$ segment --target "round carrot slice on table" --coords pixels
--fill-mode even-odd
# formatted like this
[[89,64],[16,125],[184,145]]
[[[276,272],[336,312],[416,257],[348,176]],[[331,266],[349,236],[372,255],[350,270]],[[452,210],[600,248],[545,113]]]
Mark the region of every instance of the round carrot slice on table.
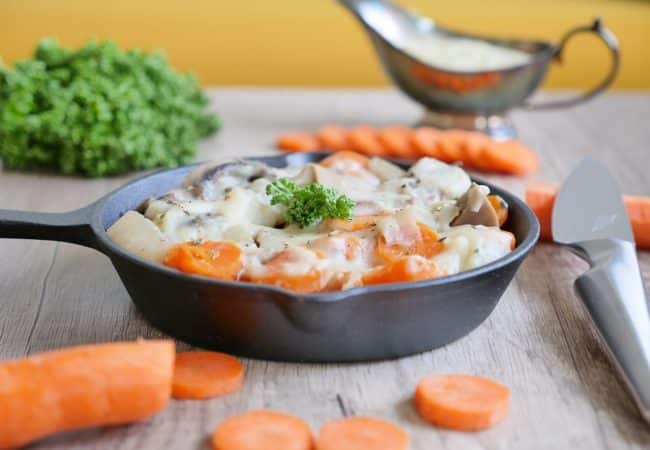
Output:
[[494,141],[483,151],[483,156],[486,166],[490,167],[492,171],[516,175],[523,175],[531,173],[535,171],[539,165],[539,161],[535,153],[516,140],[508,140],[506,141]]
[[308,425],[300,419],[286,414],[267,410],[258,410],[224,420],[214,430],[212,436],[212,450],[313,450],[313,439],[311,431]]
[[242,364],[237,358],[223,353],[203,351],[177,352],[172,385],[172,397],[179,399],[204,399],[224,395],[238,390],[242,386],[244,375],[244,369]]
[[233,280],[237,277],[243,266],[241,249],[235,244],[227,242],[215,241],[207,241],[199,244],[189,243],[180,244],[171,248],[167,253],[164,259],[163,263],[168,266],[186,273],[195,274],[220,279],[229,280]]
[[482,171],[489,171],[489,167],[485,163],[483,157],[483,153],[487,147],[492,142],[491,138],[484,134],[479,132],[468,132],[465,143],[461,151],[463,163],[472,168]]
[[510,392],[507,387],[483,377],[468,375],[431,375],[422,379],[417,385],[414,399],[416,408],[420,416],[425,420],[435,425],[445,428],[464,431],[474,431],[488,428],[496,424],[506,416],[509,408]]
[[438,149],[438,141],[441,131],[431,127],[419,127],[412,132],[411,140],[414,150],[418,155],[418,157],[429,157],[439,159],[441,155]]
[[276,144],[278,148],[289,152],[312,151],[320,150],[321,146],[318,138],[311,133],[301,132],[290,132],[280,135],[277,139]]
[[467,132],[460,130],[448,130],[441,132],[437,142],[437,149],[440,155],[440,159],[446,162],[450,163],[462,161],[463,155],[463,149],[467,140]]
[[343,127],[335,125],[325,125],[319,129],[316,135],[322,149],[336,151],[349,150],[349,145],[347,137],[348,133],[347,129]]
[[411,141],[411,137],[413,132],[410,128],[402,126],[394,126],[381,129],[378,134],[378,139],[387,151],[387,155],[397,158],[414,160],[418,158],[418,153]]
[[378,156],[382,157],[387,155],[387,152],[385,148],[378,138],[378,134],[377,130],[369,126],[359,126],[350,130],[348,134],[348,139],[351,149],[369,156]]
[[316,443],[316,450],[407,450],[409,445],[408,434],[396,425],[376,418],[354,417],[350,418],[337,420],[327,423],[321,427]]

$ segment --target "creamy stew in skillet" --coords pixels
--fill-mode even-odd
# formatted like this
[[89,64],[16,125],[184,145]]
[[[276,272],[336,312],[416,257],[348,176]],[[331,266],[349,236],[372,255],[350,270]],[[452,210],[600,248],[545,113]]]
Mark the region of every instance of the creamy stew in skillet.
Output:
[[125,249],[142,257],[187,273],[228,280],[270,284],[305,293],[339,290],[366,285],[423,280],[456,273],[480,266],[504,256],[514,248],[514,235],[499,228],[507,218],[507,206],[501,198],[490,194],[488,187],[472,183],[468,175],[459,167],[428,158],[421,159],[407,170],[379,158],[368,159],[355,153],[338,152],[315,164],[310,163],[299,167],[273,168],[256,161],[240,161],[221,166],[203,166],[188,175],[180,187],[158,198],[147,200],[138,211],[128,211],[108,231],[109,236]]

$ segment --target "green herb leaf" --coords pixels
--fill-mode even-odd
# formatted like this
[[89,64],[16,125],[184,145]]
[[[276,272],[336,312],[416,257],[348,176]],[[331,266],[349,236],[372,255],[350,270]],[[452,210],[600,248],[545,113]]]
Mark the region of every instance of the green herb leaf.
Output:
[[292,182],[285,178],[283,178],[267,185],[266,190],[266,194],[272,197],[271,202],[272,205],[281,204],[288,205],[291,200],[297,189],[297,186]]
[[0,156],[6,169],[50,169],[66,173],[78,173],[90,176],[101,176],[157,167],[172,167],[190,162],[196,154],[198,138],[214,133],[220,125],[216,116],[205,111],[207,99],[194,77],[174,71],[161,53],[146,53],[140,50],[121,51],[113,42],[89,42],[79,50],[67,50],[52,39],[44,39],[39,43],[33,58],[16,63],[13,70],[0,64]]
[[354,202],[346,196],[338,194],[334,189],[315,183],[298,188],[294,183],[287,179],[283,178],[267,185],[266,192],[271,198],[271,205],[281,204],[287,207],[283,218],[289,223],[294,223],[303,228],[327,218],[340,218],[347,219],[351,217]]

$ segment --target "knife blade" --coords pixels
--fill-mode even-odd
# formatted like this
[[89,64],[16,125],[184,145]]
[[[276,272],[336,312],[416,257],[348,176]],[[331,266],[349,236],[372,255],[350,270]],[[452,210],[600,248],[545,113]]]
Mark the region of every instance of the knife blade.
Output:
[[570,175],[563,184],[557,196],[554,206],[552,220],[552,229],[554,240],[560,243],[568,243],[601,238],[616,238],[634,242],[633,235],[621,196],[616,183],[603,164],[591,158],[585,158]]
[[590,269],[575,280],[575,289],[605,346],[608,354],[624,381],[643,418],[650,424],[650,318],[646,294],[638,264],[633,236],[622,198],[615,181],[603,164],[591,158],[584,159],[567,179],[560,189],[553,209],[552,222],[553,237],[557,243],[566,245],[590,264]]

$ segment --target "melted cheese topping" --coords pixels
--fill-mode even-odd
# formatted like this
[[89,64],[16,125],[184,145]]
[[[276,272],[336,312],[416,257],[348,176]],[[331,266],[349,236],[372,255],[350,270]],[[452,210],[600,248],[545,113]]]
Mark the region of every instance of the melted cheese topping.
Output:
[[[429,227],[437,232],[443,245],[441,252],[430,258],[445,274],[452,274],[488,263],[510,252],[513,244],[512,235],[495,227],[455,224],[462,204],[459,200],[472,186],[469,176],[461,168],[429,158],[423,158],[406,171],[386,161],[373,158],[366,168],[357,161],[343,159],[328,167],[312,163],[301,167],[273,168],[257,162],[243,161],[216,167],[204,166],[191,173],[180,188],[145,203],[140,213],[133,211],[127,213],[108,230],[109,236],[128,250],[150,260],[161,262],[165,253],[172,245],[189,241],[227,241],[237,244],[242,250],[242,279],[265,279],[278,276],[295,277],[317,274],[326,289],[343,289],[360,285],[363,274],[369,270],[388,263],[377,251],[378,243],[399,248],[413,248],[413,243],[421,238],[421,226]],[[360,220],[364,225],[353,227],[340,220],[325,220],[304,229],[284,223],[284,206],[271,204],[265,190],[268,184],[280,178],[288,178],[298,185],[320,183],[348,196],[355,202],[353,224]],[[487,194],[487,187],[481,187],[480,193]]]

